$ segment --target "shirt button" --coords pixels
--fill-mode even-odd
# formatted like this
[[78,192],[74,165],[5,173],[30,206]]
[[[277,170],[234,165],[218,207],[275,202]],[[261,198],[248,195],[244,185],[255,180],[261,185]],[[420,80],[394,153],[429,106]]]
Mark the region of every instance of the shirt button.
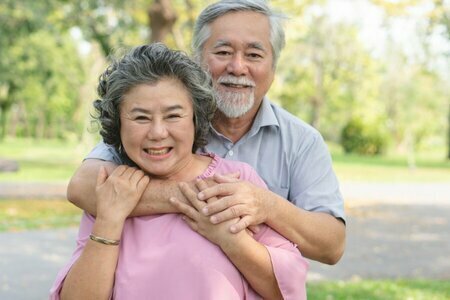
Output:
[[233,156],[234,153],[233,150],[231,150],[227,153],[231,156]]

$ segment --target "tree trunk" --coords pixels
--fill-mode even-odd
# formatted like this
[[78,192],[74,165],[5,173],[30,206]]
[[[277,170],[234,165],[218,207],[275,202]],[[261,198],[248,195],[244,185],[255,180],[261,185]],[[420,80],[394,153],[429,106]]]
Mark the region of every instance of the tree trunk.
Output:
[[150,42],[163,42],[168,34],[172,32],[173,26],[177,19],[177,15],[171,4],[171,0],[154,0],[148,12],[150,31],[151,29],[151,37]]
[[0,140],[2,140],[5,138],[6,134],[6,115],[7,117],[6,109],[6,105],[1,105],[0,108]]

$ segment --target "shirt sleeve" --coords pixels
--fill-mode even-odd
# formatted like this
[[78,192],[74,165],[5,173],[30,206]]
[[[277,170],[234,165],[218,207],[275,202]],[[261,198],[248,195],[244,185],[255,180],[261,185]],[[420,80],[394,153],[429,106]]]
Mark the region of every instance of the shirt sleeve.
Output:
[[301,144],[300,148],[296,152],[296,156],[291,163],[292,165],[290,179],[291,181],[288,199],[297,206],[309,211],[324,212],[332,215],[337,218],[341,218],[345,223],[345,218],[343,198],[340,192],[337,178],[332,167],[332,162],[330,154],[324,140],[318,132],[313,132],[309,138],[309,142]]
[[[284,300],[299,300],[306,299],[306,278],[309,265],[307,261],[301,254],[296,245],[291,242],[266,225],[259,225],[263,227],[261,231],[253,237],[258,241],[265,246],[269,254],[276,279]],[[258,175],[255,170],[249,166],[241,178],[261,187],[266,188],[264,181]]]
[[309,264],[305,258],[301,254],[296,245],[292,243],[266,225],[263,225],[264,227],[255,237],[258,241],[265,246],[269,254],[276,279],[280,290],[284,300],[301,300],[307,298],[306,289],[306,280]]
[[124,163],[120,156],[115,149],[111,146],[102,142],[99,142],[91,151],[85,158],[85,160],[88,159],[96,159],[113,162],[117,164],[124,164]]
[[93,227],[95,221],[93,217],[87,213],[83,213],[78,234],[77,245],[75,250],[68,264],[65,265],[59,272],[50,290],[49,300],[60,300],[60,293],[65,279],[70,270],[73,265],[81,255],[83,250],[85,247]]

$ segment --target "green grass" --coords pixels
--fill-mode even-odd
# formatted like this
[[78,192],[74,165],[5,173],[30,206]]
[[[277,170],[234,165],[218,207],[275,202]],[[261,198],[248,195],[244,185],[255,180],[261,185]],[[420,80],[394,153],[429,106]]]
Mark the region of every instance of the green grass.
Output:
[[407,157],[393,154],[382,156],[363,156],[352,154],[344,154],[338,145],[330,145],[333,161],[333,166],[338,176],[341,181],[364,181],[387,182],[450,182],[450,160],[445,159],[445,149],[440,151],[419,153],[416,157],[414,167],[409,166]]
[[424,280],[357,280],[359,281],[341,282],[320,282],[308,283],[307,290],[309,300],[362,300],[360,299],[369,300],[445,300],[450,299],[450,281]]
[[0,181],[39,181],[43,182],[54,181],[67,181],[72,175],[75,170],[89,150],[89,147],[81,145],[74,141],[46,140],[39,141],[28,139],[7,139],[0,142],[0,158],[16,160],[19,164],[19,172],[10,172],[0,173]]
[[81,215],[81,210],[65,200],[37,200],[31,199],[29,200],[0,200],[0,232],[8,231],[9,232],[35,229],[58,228],[73,226],[78,226]]
[[[354,155],[344,155],[338,145],[330,144],[333,160],[333,165],[340,181],[364,181],[387,182],[450,182],[450,160],[445,160],[445,149],[435,150],[417,154],[416,168],[409,168],[407,157],[395,155],[369,157]],[[36,141],[28,139],[9,139],[0,142],[0,158],[13,159],[19,161],[20,171],[15,173],[0,173],[0,181],[67,181],[85,156],[93,146],[79,144],[74,141],[68,142],[53,140]]]

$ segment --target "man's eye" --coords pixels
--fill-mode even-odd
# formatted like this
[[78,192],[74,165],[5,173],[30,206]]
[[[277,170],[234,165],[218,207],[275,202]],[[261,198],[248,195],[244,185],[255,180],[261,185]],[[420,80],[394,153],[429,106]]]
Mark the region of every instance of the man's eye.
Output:
[[247,55],[249,56],[249,57],[254,59],[258,58],[262,58],[262,56],[260,54],[256,53],[251,53]]
[[179,114],[171,114],[166,117],[168,119],[174,119],[181,118],[181,115]]
[[224,56],[232,54],[228,51],[221,50],[223,51],[217,51],[216,54],[219,55]]

